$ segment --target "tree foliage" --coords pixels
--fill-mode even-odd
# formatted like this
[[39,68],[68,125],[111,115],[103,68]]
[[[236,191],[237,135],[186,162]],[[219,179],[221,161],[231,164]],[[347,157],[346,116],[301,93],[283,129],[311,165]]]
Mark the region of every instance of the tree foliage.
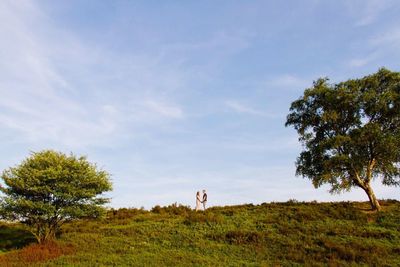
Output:
[[66,221],[84,217],[99,217],[105,209],[101,206],[108,202],[107,198],[98,196],[104,192],[110,191],[112,187],[109,174],[102,170],[98,170],[97,166],[87,161],[86,157],[77,157],[72,154],[68,155],[50,150],[46,150],[38,153],[33,153],[18,166],[5,170],[1,177],[4,182],[5,186],[0,188],[3,195],[0,204],[0,209],[2,217],[8,220],[16,220],[27,224],[39,243],[55,237],[56,230]]
[[297,131],[304,148],[296,162],[297,174],[310,178],[316,188],[327,183],[331,185],[331,193],[350,189],[355,186],[362,188],[367,194],[373,209],[380,209],[379,203],[376,198],[370,184],[373,179],[380,178],[385,185],[400,186],[400,73],[390,71],[386,69],[380,69],[377,73],[358,79],[352,79],[336,84],[330,84],[328,78],[323,78],[314,82],[312,88],[306,89],[303,96],[291,104],[290,112],[287,118],[286,126],[292,125]]

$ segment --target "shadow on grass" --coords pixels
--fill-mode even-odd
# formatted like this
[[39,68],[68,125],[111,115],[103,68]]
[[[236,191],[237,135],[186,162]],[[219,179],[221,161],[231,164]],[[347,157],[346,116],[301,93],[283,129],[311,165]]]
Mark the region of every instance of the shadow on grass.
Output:
[[34,236],[28,231],[24,229],[20,226],[13,224],[0,224],[0,253],[3,252],[10,250],[15,249],[21,248],[31,243],[37,242]]

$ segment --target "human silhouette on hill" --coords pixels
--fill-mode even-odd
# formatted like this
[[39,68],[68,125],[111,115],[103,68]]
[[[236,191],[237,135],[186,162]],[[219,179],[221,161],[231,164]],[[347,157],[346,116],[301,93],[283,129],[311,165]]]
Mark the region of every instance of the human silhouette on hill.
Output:
[[206,210],[207,197],[206,190],[203,190],[203,198],[202,202],[204,210]]
[[201,192],[197,191],[196,196],[196,208],[195,210],[197,211],[201,209],[201,204],[200,193]]

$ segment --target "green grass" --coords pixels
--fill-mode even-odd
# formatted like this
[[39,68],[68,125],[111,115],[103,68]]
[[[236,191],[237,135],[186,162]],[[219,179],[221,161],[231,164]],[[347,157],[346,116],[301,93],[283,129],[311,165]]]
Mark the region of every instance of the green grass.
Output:
[[25,246],[30,243],[34,242],[36,240],[29,231],[28,231],[23,227],[21,225],[15,224],[10,224],[0,223],[0,253],[3,253],[12,249],[19,248],[21,248]]
[[[0,249],[9,251],[2,255],[4,263],[14,266],[38,265],[43,266],[298,266],[302,265],[313,266],[400,266],[400,201],[382,201],[383,211],[379,213],[369,212],[367,203],[350,202],[330,203],[300,203],[292,202],[255,205],[245,205],[209,208],[206,212],[195,212],[183,206],[156,207],[149,211],[134,209],[123,209],[110,211],[106,219],[94,221],[88,220],[78,221],[64,226],[57,242],[59,246],[69,246],[75,249],[68,253],[46,261],[24,262],[19,257],[6,257],[21,250],[16,250],[1,244]],[[8,226],[6,231],[0,231],[0,236],[2,241],[4,233],[12,233],[20,238],[23,245],[27,238],[26,233],[15,225]],[[20,243],[16,242],[14,247],[20,247]]]

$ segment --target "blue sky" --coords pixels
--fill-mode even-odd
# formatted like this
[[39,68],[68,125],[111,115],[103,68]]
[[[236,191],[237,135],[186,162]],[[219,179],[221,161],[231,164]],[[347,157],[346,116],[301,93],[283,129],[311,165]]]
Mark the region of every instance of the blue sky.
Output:
[[[399,72],[400,51],[400,3],[396,1],[363,0],[357,1],[80,1],[6,1],[0,1],[0,170],[16,165],[32,151],[51,149],[83,155],[111,173],[114,185],[111,207],[151,207],[157,204],[165,205],[175,202],[194,206],[196,190],[208,189],[210,205],[224,205],[284,201],[291,199],[327,201],[338,200],[368,200],[360,190],[333,196],[327,192],[328,187],[314,189],[310,181],[295,176],[294,162],[301,149],[295,130],[283,127],[290,104],[317,78],[328,76],[333,83],[370,74],[384,66]],[[399,198],[400,189],[374,184],[378,198]]]

